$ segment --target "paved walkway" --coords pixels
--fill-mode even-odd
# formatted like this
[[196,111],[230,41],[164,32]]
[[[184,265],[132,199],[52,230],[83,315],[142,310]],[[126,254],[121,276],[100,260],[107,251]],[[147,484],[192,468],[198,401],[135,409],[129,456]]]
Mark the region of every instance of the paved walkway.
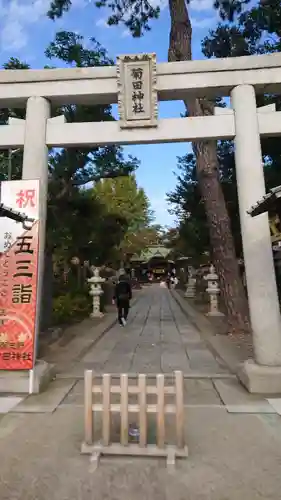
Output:
[[[274,403],[258,396],[249,395],[213,354],[202,340],[198,332],[183,314],[167,290],[154,286],[140,292],[138,302],[132,308],[129,323],[125,329],[113,325],[93,346],[93,342],[99,337],[97,326],[88,320],[72,328],[81,335],[74,338],[58,352],[57,360],[64,360],[66,367],[60,366],[60,376],[52,382],[45,393],[28,397],[6,415],[0,410],[0,500],[105,500],[241,500],[279,500],[281,485],[280,467],[281,459],[281,418],[277,398]],[[94,472],[89,457],[80,455],[80,447],[83,440],[83,370],[90,367],[102,372],[138,371],[171,373],[175,368],[185,371],[185,435],[190,457],[178,463],[174,474],[167,473],[164,461],[113,458],[109,460],[102,459],[100,467]],[[111,320],[107,317],[104,324],[109,326]]]
[[221,360],[215,357],[201,337],[197,329],[191,323],[167,290],[159,287],[159,285],[153,285],[142,292],[136,304],[132,307],[127,325],[124,329],[117,324],[113,326],[87,354],[82,360],[97,373],[118,373],[122,372],[131,373],[170,373],[176,370],[182,370],[185,374],[194,375],[205,375],[226,374],[228,370]]

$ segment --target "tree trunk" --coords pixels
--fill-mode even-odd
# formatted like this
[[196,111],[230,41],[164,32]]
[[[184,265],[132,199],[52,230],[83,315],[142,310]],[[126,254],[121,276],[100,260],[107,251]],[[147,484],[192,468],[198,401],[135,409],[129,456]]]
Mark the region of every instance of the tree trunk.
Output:
[[[247,300],[241,278],[232,235],[230,221],[221,185],[219,179],[219,166],[215,141],[202,141],[192,144],[193,149],[196,159],[197,177],[202,198],[204,202],[209,227],[214,263],[220,279],[221,290],[227,311],[227,316],[230,328],[233,333],[250,332],[250,325]],[[192,28],[185,0],[169,0],[169,4],[171,20],[170,43],[169,47],[168,60],[172,62],[177,61],[192,60],[192,54],[191,44],[192,38]],[[190,98],[184,102],[189,116],[201,116],[213,114],[215,105],[204,99]]]

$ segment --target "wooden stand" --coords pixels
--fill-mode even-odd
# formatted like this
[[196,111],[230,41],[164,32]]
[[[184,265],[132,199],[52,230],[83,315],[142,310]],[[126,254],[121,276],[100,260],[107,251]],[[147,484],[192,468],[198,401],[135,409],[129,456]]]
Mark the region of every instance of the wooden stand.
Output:
[[[138,377],[138,385],[129,385],[129,379],[127,374],[120,374],[120,385],[111,385],[111,374],[103,374],[101,385],[95,385],[92,371],[88,369],[85,373],[85,439],[81,448],[82,453],[92,454],[91,461],[94,468],[98,466],[100,455],[167,457],[167,466],[174,466],[177,457],[188,457],[188,450],[184,443],[184,408],[183,375],[179,370],[175,372],[174,386],[165,386],[165,376],[161,374],[156,375],[156,385],[147,385],[146,375],[141,373]],[[165,442],[165,414],[175,415],[176,445],[170,445]],[[120,443],[110,443],[111,413],[116,413],[120,415]],[[139,426],[139,437],[138,442],[133,444],[129,443],[129,413],[137,414]],[[148,414],[155,414],[157,433],[155,444],[147,444],[147,421]],[[97,443],[94,439],[94,412],[102,412],[102,441]],[[157,404],[147,404],[147,396],[152,394],[157,397]],[[111,394],[120,394],[120,404],[111,403]],[[175,404],[165,404],[165,395],[173,395]],[[129,395],[137,395],[138,404],[129,404]],[[94,398],[96,394],[102,395],[102,403],[95,403]]]

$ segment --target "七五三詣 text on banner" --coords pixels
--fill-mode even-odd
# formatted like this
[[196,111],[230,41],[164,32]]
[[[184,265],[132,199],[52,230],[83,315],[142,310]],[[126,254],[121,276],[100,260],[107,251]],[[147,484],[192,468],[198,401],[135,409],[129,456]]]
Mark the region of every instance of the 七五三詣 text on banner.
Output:
[[39,180],[21,180],[19,181],[9,181],[1,183],[1,203],[17,212],[24,214],[30,219],[34,219],[25,230],[21,222],[16,222],[6,217],[0,217],[0,346],[0,370],[28,370],[33,368],[34,362],[34,354],[36,318],[38,260],[39,236]]

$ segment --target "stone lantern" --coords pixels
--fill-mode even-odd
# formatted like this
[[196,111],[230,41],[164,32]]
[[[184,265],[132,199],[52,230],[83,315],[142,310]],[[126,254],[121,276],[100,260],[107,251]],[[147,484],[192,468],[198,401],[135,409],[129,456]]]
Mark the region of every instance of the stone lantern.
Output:
[[95,267],[92,277],[88,279],[88,283],[90,284],[90,290],[89,294],[93,297],[93,310],[90,316],[92,318],[99,318],[103,316],[103,314],[100,310],[100,298],[101,296],[104,292],[101,287],[101,285],[105,280],[105,278],[101,278],[99,274],[99,269]]
[[209,274],[205,276],[206,281],[207,279],[208,285],[206,291],[209,295],[210,301],[210,311],[206,314],[209,316],[224,316],[224,314],[219,311],[218,302],[218,298],[220,291],[219,285],[218,282],[218,276],[215,271],[215,267],[212,263],[209,270]]
[[189,298],[193,298],[195,297],[196,285],[196,279],[194,276],[194,271],[195,271],[192,266],[188,266],[188,281],[186,285],[186,290],[184,296],[184,297]]

